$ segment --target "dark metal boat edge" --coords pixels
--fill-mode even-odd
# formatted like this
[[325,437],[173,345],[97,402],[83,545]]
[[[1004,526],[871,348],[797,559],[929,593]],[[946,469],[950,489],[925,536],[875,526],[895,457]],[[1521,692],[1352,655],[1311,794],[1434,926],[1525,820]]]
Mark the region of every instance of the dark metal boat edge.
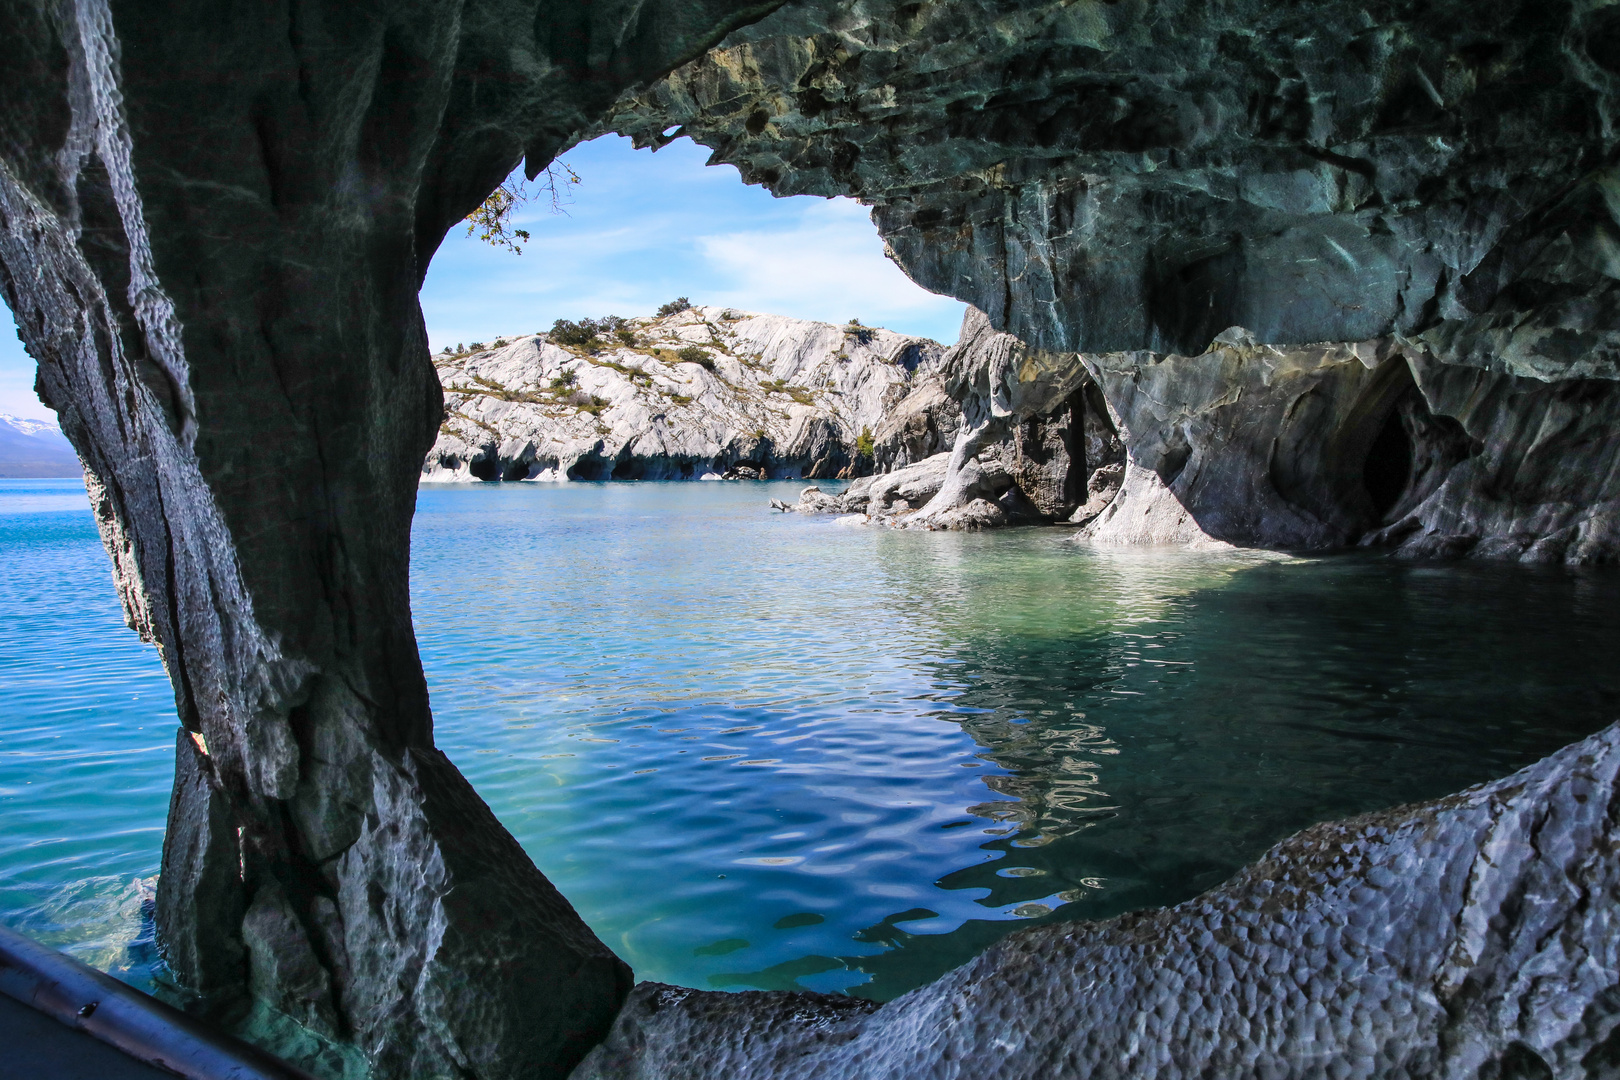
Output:
[[68,956],[0,926],[0,992],[125,1053],[135,1059],[191,1080],[316,1080],[311,1075]]

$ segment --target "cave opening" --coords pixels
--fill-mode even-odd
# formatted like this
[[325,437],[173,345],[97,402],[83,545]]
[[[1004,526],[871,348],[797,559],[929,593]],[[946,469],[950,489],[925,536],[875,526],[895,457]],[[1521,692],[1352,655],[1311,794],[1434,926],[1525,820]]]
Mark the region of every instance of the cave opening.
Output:
[[499,458],[493,453],[487,453],[469,461],[468,468],[472,476],[481,481],[494,481],[499,479]]
[[[761,186],[747,184],[731,164],[709,165],[711,151],[686,137],[640,151],[624,136],[607,134],[577,145],[556,160],[580,181],[563,184],[554,204],[543,184],[525,183],[520,165],[504,186],[525,193],[505,224],[528,234],[508,244],[487,242],[463,225],[452,228],[434,255],[419,295],[432,353],[482,347],[549,330],[556,319],[646,316],[678,296],[705,305],[840,324],[857,317],[862,324],[953,343],[966,305],[916,285],[887,256],[868,208],[850,198],[800,195],[777,198]],[[913,349],[895,361],[909,371],[920,361]]]
[[1395,508],[1410,485],[1414,458],[1413,444],[1398,409],[1391,409],[1370,448],[1363,466],[1363,486],[1378,517],[1382,520]]

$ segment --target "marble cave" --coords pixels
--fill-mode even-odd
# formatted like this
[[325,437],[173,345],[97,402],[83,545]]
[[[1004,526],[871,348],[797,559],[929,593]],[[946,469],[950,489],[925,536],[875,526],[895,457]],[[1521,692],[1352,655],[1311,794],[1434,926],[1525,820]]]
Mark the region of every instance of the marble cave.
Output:
[[179,983],[214,1000],[252,995],[366,1055],[381,1078],[1171,1078],[1620,1077],[1620,728],[1609,728],[1516,774],[1454,796],[1313,828],[1283,841],[1221,888],[1175,907],[1014,933],[951,974],[885,1005],[814,993],[698,991],[642,982],[578,917],[436,745],[406,582],[418,477],[444,408],[416,295],[440,241],[521,162],[532,177],[575,142],[614,131],[645,147],[688,136],[774,194],[850,195],[868,206],[892,257],[918,284],[972,304],[984,347],[958,372],[963,416],[935,512],[961,511],[979,497],[962,465],[984,442],[1064,416],[1108,418],[1125,450],[1094,537],[1299,550],[1379,547],[1403,557],[1592,564],[1620,558],[1620,9],[1597,0],[636,0],[289,0],[225,5],[92,0],[5,0],[0,39],[0,286],[39,369],[38,388],[81,456],[128,622],[161,651],[182,720],[155,918],[167,963]]

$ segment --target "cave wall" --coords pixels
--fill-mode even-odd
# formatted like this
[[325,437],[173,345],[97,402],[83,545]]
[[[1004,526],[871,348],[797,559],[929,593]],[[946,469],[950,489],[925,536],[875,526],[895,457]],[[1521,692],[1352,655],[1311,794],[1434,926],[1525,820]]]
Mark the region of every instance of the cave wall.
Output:
[[[1424,550],[1589,560],[1613,552],[1615,331],[1613,100],[1620,60],[1620,11],[1587,3],[1014,3],[774,2],[285,2],[242,8],[104,0],[0,1],[0,287],[40,368],[39,387],[80,454],[130,623],[161,649],[182,721],[157,921],[171,968],[209,1006],[251,992],[373,1056],[381,1076],[560,1076],[608,1028],[630,980],[438,751],[408,607],[408,549],[416,476],[443,410],[414,296],[437,243],[522,159],[533,174],[574,139],[613,129],[655,146],[676,126],[778,193],[853,194],[868,202],[896,260],[917,280],[982,309],[986,365],[965,370],[946,495],[969,490],[962,465],[1096,380],[1130,450],[1121,492],[1173,491],[1176,509],[1237,542],[1324,545],[1371,537]],[[1365,961],[1394,994],[1413,969],[1444,973],[1449,1027],[1400,1026],[1458,1075],[1537,1074],[1535,1059],[1613,1069],[1613,991],[1581,980],[1586,956],[1612,972],[1612,881],[1612,735],[1504,787],[1308,838],[1233,883],[1219,912],[1173,911],[1046,952],[1013,943],[889,1013],[848,1069],[879,1071],[921,1048],[942,1062],[1003,1049],[961,1003],[978,999],[1068,1032],[1111,1032],[1172,942],[1189,964],[1230,961],[1229,927],[1276,942],[1224,987],[1246,994],[1318,948],[1313,934],[1365,918],[1374,893],[1398,886],[1409,937],[1322,959],[1314,1003],[1364,1015],[1344,972]],[[731,1052],[753,1073],[745,996],[702,1005],[717,1022],[647,1048],[655,997],[642,996],[608,1045],[704,1060]],[[1033,1039],[1006,1070],[1079,1076],[1068,1042]],[[1558,1008],[1509,1017],[1528,956]],[[1089,1002],[1070,974],[1092,963],[1121,997]],[[835,1042],[856,1029],[821,1024],[813,1001],[774,1004]],[[1368,465],[1406,446],[1407,484],[1369,479]],[[1132,1044],[1152,1057],[1181,1037],[1172,1023]],[[1477,872],[1504,891],[1457,894],[1458,875]],[[1142,395],[1161,371],[1184,407]],[[1235,390],[1254,399],[1245,424],[1220,403]],[[1173,987],[1150,999],[1161,1016],[1181,999]],[[1324,1054],[1362,1053],[1351,1032]],[[1502,844],[1535,857],[1504,867]],[[1256,451],[1295,431],[1280,457]]]
[[533,170],[626,87],[660,75],[772,6],[725,0],[550,5],[518,2],[139,4],[114,0],[3,0],[0,20],[0,288],[39,367],[38,387],[80,455],[130,625],[156,644],[171,678],[182,724],[156,917],[169,968],[202,1009],[224,1014],[249,991],[330,1037],[359,1043],[384,1076],[562,1076],[607,1027],[630,985],[630,970],[600,943],[433,744],[428,697],[411,624],[408,590],[409,531],[419,467],[443,413],[415,294],[442,235],[526,157]]
[[[1466,405],[1418,379],[1423,411],[1465,427],[1468,440],[1527,439],[1494,468],[1451,469],[1443,497],[1386,521],[1342,495],[1327,513],[1316,494],[1295,505],[1286,492],[1341,484],[1334,476],[1261,483],[1252,498],[1237,484],[1207,484],[1185,510],[1203,533],[1261,547],[1327,547],[1369,541],[1424,556],[1468,554],[1550,561],[1611,561],[1620,554],[1612,513],[1620,456],[1607,384],[1617,377],[1615,114],[1620,58],[1620,11],[1608,6],[1501,1],[1487,4],[1035,3],[992,9],[954,0],[925,4],[863,1],[781,9],[655,85],[623,96],[596,130],[623,131],[645,146],[688,134],[774,193],[851,194],[869,203],[892,256],[920,285],[967,300],[1032,351],[1114,371],[1109,405],[1129,413],[1123,372],[1194,356],[1230,357],[1213,340],[1230,329],[1307,362],[1319,343],[1393,342],[1415,370],[1459,365],[1512,381]],[[1592,410],[1557,439],[1583,447],[1564,475],[1532,433],[1557,416],[1522,379],[1562,385]],[[1262,458],[1286,412],[1269,406],[1249,423],[1208,430],[1202,460]],[[1329,469],[1360,470],[1326,443],[1304,452]],[[1261,386],[1267,372],[1227,365],[1228,388]],[[1153,457],[1157,431],[1143,433],[1145,456]]]

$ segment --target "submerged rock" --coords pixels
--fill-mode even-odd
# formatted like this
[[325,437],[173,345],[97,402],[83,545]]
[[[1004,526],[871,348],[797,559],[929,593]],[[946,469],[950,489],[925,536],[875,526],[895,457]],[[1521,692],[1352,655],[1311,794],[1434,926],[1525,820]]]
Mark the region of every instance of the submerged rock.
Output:
[[905,396],[916,379],[929,383],[944,350],[938,343],[877,328],[851,327],[702,306],[663,317],[626,320],[626,336],[584,346],[562,346],[536,333],[498,349],[437,359],[446,397],[446,418],[423,467],[422,481],[517,480],[608,480],[828,478],[873,467],[859,452],[858,442],[884,423],[885,405]]

